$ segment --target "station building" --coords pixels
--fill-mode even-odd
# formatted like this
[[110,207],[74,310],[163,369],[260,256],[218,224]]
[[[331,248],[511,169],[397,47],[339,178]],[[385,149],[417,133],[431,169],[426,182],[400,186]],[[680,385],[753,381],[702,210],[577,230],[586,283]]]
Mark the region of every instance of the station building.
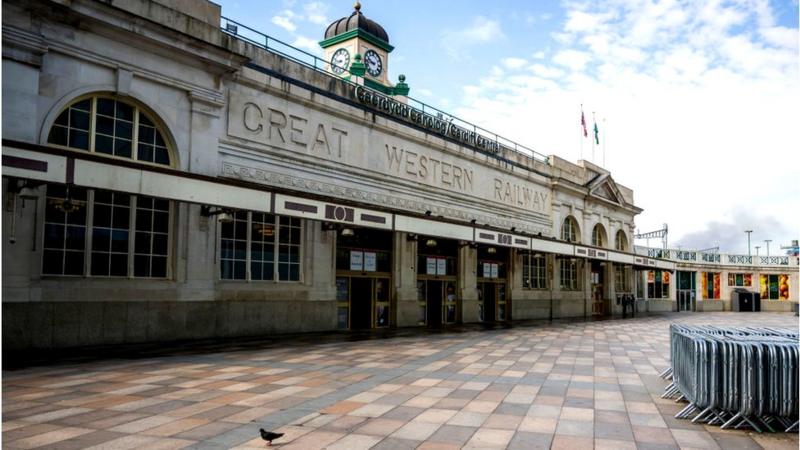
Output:
[[[646,311],[675,311],[681,263],[670,254],[637,252],[633,244],[634,218],[640,212],[631,189],[618,183],[607,170],[583,160],[573,164],[554,155],[543,155],[414,100],[402,74],[394,84],[387,73],[392,46],[387,31],[357,8],[321,31],[325,60],[316,58],[221,16],[220,6],[204,0],[37,0],[3,3],[3,347],[16,350],[343,329],[366,329],[620,314],[619,294],[636,295]],[[787,263],[752,268],[786,275],[797,286],[796,257]]]

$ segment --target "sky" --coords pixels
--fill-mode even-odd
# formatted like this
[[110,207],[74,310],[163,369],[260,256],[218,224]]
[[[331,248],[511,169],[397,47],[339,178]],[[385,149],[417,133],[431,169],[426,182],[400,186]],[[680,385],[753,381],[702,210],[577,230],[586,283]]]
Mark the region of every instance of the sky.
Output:
[[[765,255],[768,238],[771,255],[784,253],[778,247],[800,237],[800,148],[797,137],[800,126],[798,0],[670,1],[625,0],[583,1],[479,1],[362,0],[362,14],[384,26],[395,49],[389,56],[389,76],[393,82],[403,73],[411,89],[410,96],[518,142],[545,155],[555,155],[573,162],[583,158],[607,168],[616,182],[634,190],[635,204],[645,210],[635,220],[641,233],[668,227],[671,248],[698,249],[720,246],[720,252],[748,254],[747,230],[751,230],[751,253]],[[352,13],[352,1],[254,0],[220,0],[222,15],[321,57],[319,43],[328,24]],[[584,139],[580,125],[581,107],[588,123],[589,137]],[[598,124],[600,145],[592,146],[593,119]],[[650,240],[650,246],[660,245],[660,240]]]

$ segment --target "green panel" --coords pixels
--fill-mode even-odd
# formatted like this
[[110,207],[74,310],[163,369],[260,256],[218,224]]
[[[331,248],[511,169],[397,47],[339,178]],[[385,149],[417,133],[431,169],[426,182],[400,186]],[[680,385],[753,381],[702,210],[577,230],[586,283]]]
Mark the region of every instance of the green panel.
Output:
[[319,44],[323,49],[348,40],[357,37],[362,39],[388,52],[392,51],[394,47],[387,42],[375,36],[360,29],[354,29],[330,38],[320,41]]

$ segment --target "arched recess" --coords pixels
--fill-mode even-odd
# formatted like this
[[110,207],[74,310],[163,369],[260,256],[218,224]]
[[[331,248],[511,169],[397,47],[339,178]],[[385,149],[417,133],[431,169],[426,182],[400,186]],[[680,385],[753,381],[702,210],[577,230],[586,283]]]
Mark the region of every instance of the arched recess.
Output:
[[606,247],[607,243],[607,239],[605,230],[602,224],[598,223],[593,227],[592,234],[592,245],[599,247]]
[[561,239],[569,242],[576,243],[580,242],[580,229],[577,222],[573,216],[567,216],[564,220],[562,224],[561,231]]

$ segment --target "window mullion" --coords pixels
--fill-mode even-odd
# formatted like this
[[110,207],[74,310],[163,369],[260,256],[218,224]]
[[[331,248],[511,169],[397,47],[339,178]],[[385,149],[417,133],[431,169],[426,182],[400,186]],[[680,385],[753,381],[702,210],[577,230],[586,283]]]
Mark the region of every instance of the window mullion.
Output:
[[279,262],[280,235],[281,231],[279,216],[275,215],[273,218],[274,221],[275,237],[273,244],[273,283],[277,283],[279,279],[279,272],[278,268]]
[[137,201],[138,197],[135,195],[131,195],[129,219],[129,225],[128,225],[130,237],[128,244],[128,269],[127,267],[128,278],[134,278],[134,256],[136,233],[135,225],[136,221]]
[[247,226],[245,238],[246,242],[245,263],[245,278],[248,283],[252,281],[251,267],[251,263],[252,229],[252,212],[247,212]]
[[84,259],[84,266],[83,271],[85,277],[91,276],[91,261],[92,255],[91,251],[92,247],[94,204],[94,190],[87,190],[86,213],[85,240]]
[[89,152],[94,154],[95,150],[95,133],[96,125],[97,97],[93,97],[91,102],[90,113],[89,138]]

